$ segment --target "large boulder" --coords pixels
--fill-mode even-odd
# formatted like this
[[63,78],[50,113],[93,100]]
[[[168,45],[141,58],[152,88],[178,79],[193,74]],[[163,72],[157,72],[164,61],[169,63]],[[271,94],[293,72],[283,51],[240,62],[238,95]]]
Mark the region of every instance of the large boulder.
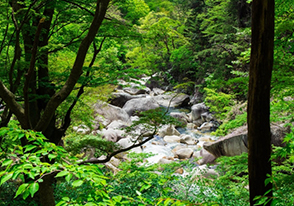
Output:
[[149,97],[145,98],[140,98],[132,99],[126,102],[122,109],[130,116],[132,116],[136,113],[134,112],[140,112],[149,110],[158,108],[160,106],[153,98]]
[[163,126],[163,127],[159,129],[158,135],[159,137],[163,137],[167,135],[169,136],[173,135],[180,136],[180,134],[178,130],[172,125],[167,125]]
[[129,122],[130,121],[129,116],[126,111],[119,107],[118,107],[105,103],[99,101],[98,103],[94,104],[94,116],[96,120],[100,122],[101,120],[101,116],[107,120],[108,120],[108,124],[109,123],[115,120],[121,120],[125,122]]
[[171,116],[177,119],[181,122],[186,125],[189,121],[189,119],[188,115],[183,112],[171,112],[170,115]]
[[171,136],[167,135],[165,136],[164,137],[164,141],[168,143],[173,143],[177,142],[180,143],[181,139],[181,137],[180,136],[172,135]]
[[107,125],[106,129],[122,129],[128,127],[126,126],[130,126],[131,125],[121,120],[115,120],[113,121],[109,124]]
[[138,95],[132,95],[128,93],[126,93],[123,91],[118,91],[114,93],[113,93],[111,98],[110,99],[110,104],[111,104],[115,106],[121,107],[122,108],[125,104],[128,101],[135,98],[143,98],[147,95],[142,94]]
[[166,93],[156,96],[154,98],[157,102],[160,105],[166,107],[184,107],[188,105],[190,98],[188,95],[181,93],[166,92]]
[[[125,137],[127,138],[120,139],[117,143],[120,147],[124,149],[129,147],[133,146],[133,145],[138,143],[139,142],[135,140],[131,137]],[[142,151],[141,147],[136,147],[134,148],[130,151],[138,153],[142,153]]]
[[180,136],[180,143],[186,144],[189,145],[196,145],[199,141],[195,138],[189,135],[184,134]]
[[197,121],[195,120],[201,119],[201,115],[204,113],[208,112],[209,110],[209,108],[203,103],[199,103],[194,105],[191,107],[192,118],[192,121]]
[[[248,152],[248,143],[247,130],[247,126],[242,126],[226,136],[221,138],[218,140],[212,143],[205,143],[203,146],[204,148],[216,157],[225,156],[233,156],[242,154],[244,152]],[[289,132],[289,128],[287,126],[286,128],[280,125],[276,125],[272,124],[271,127],[271,131],[272,135],[271,139],[271,143],[276,146],[284,146],[283,139],[285,135],[285,134]]]
[[203,148],[210,152],[212,154],[216,157],[225,156],[234,156],[242,154],[243,152],[247,152],[248,151],[247,146],[247,134],[241,134],[241,135],[225,137],[218,140],[212,143],[204,143]]
[[197,154],[195,154],[196,159],[197,158],[201,158],[196,162],[200,165],[209,164],[214,164],[216,159],[217,158],[206,150],[202,148],[200,151],[199,150]]
[[116,142],[125,137],[124,132],[122,130],[108,129],[106,130],[104,129],[101,131],[102,137],[103,138],[109,141]]
[[143,86],[139,84],[137,84],[131,83],[129,87],[122,88],[124,89],[122,90],[132,95],[147,94],[149,94],[151,90],[150,88]]
[[175,151],[175,157],[179,158],[180,159],[188,159],[192,157],[194,152],[193,149],[189,148],[182,148],[180,149]]
[[153,96],[155,96],[164,94],[165,91],[159,88],[153,88],[152,91]]

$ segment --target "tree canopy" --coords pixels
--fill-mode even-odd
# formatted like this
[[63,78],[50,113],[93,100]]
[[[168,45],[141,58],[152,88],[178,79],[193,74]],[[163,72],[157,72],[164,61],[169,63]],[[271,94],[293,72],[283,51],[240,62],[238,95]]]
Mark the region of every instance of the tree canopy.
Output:
[[[84,161],[78,158],[85,145],[95,145],[97,154],[106,155],[106,161],[123,150],[97,136],[86,135],[81,138],[73,132],[73,126],[85,125],[91,128],[93,124],[93,106],[98,100],[109,101],[120,80],[135,81],[143,77],[160,80],[165,87],[190,95],[192,100],[199,97],[222,124],[213,135],[223,136],[240,126],[247,124],[247,113],[244,109],[248,100],[249,107],[260,105],[256,111],[266,113],[266,117],[257,120],[255,111],[248,109],[248,125],[266,135],[266,139],[249,129],[249,144],[260,143],[256,148],[260,149],[270,136],[268,124],[272,123],[292,128],[293,114],[294,23],[294,3],[290,0],[275,0],[275,9],[269,13],[274,20],[273,35],[262,42],[260,54],[271,52],[272,59],[265,58],[260,62],[269,64],[255,67],[254,60],[259,61],[262,56],[256,55],[256,40],[263,31],[260,26],[254,27],[261,17],[259,12],[255,10],[257,0],[191,0],[187,1],[171,0],[78,0],[11,0],[0,2],[0,158],[0,187],[11,181],[17,184],[16,197],[22,195],[29,205],[30,197],[40,205],[98,205],[105,200],[105,205],[129,205],[169,205],[210,204],[235,205],[228,202],[229,198],[207,198],[204,202],[179,195],[175,199],[168,191],[172,175],[165,173],[161,177],[155,176],[149,167],[143,168],[131,161],[129,165],[125,163],[124,168],[117,178],[107,177],[99,163],[104,161]],[[293,132],[291,128],[284,140],[286,146],[282,148],[273,148],[276,153],[272,155],[273,163],[267,162],[268,169],[263,176],[269,186],[275,182],[273,176],[277,175],[278,187],[270,188],[252,194],[256,204],[268,204],[277,198],[277,193],[283,190],[284,180],[293,178],[293,171],[281,167],[293,164]],[[140,113],[141,119],[132,126],[142,125],[151,129],[156,133],[159,126],[164,123],[175,123],[163,110],[155,110],[150,113]],[[77,189],[81,185],[91,189],[82,199],[56,196],[56,185],[60,179]],[[236,182],[241,186],[243,181],[219,178],[219,182],[215,182],[215,188],[227,187],[229,194],[238,199]],[[135,187],[127,178],[143,178],[145,174],[151,181],[140,184],[140,188],[134,189],[134,194],[121,193],[123,185]],[[246,184],[248,171],[242,172],[232,169]],[[236,162],[242,169],[247,163],[243,154]],[[256,94],[260,99],[253,98],[253,89],[266,88],[266,95],[263,91]],[[249,153],[249,165],[255,163],[255,153]],[[250,86],[256,80],[266,80],[266,84]],[[224,159],[219,165],[226,164],[228,168],[232,167],[230,160]],[[71,143],[67,152],[64,145],[67,137]],[[153,193],[147,193],[152,189],[163,194],[162,198]],[[140,136],[137,146],[141,146],[146,139]],[[270,70],[255,73],[260,67],[265,67]],[[249,192],[244,193],[248,200],[244,205],[249,205]],[[266,1],[260,1],[261,6],[266,5]],[[280,199],[281,205],[288,201]],[[258,123],[267,123],[264,128]],[[143,171],[139,176],[135,170]],[[282,163],[277,161],[282,155]],[[136,161],[141,161],[140,157],[135,157]],[[106,186],[108,181],[113,188]],[[133,126],[126,131],[132,131]],[[269,152],[266,158],[271,158]],[[282,176],[285,172],[289,176]]]

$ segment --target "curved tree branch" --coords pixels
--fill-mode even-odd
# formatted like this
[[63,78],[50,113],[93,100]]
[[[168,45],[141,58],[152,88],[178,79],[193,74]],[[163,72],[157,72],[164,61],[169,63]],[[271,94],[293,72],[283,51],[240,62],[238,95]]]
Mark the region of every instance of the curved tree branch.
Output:
[[99,29],[101,25],[107,10],[110,0],[97,0],[96,11],[88,33],[81,43],[72,69],[70,75],[67,80],[64,86],[60,90],[60,91],[53,95],[49,101],[46,107],[42,116],[34,129],[37,131],[45,131],[49,124],[53,116],[56,109],[68,96],[70,94],[81,75],[84,62],[87,52]]
[[[157,129],[155,129],[155,131],[147,138],[139,143],[135,144],[135,143],[132,145],[126,148],[115,151],[108,155],[107,156],[106,158],[102,160],[98,159],[92,159],[80,162],[79,165],[90,163],[105,163],[109,161],[110,161],[111,158],[116,155],[120,153],[125,152],[137,147],[141,146],[147,142],[154,138],[154,136],[156,133]],[[143,136],[141,134],[138,138],[139,139],[141,137]]]
[[20,104],[16,101],[15,96],[10,90],[6,88],[2,81],[0,79],[0,96],[9,107],[14,114],[15,114],[18,119],[20,123],[23,128],[28,128],[28,125],[25,116],[24,110]]

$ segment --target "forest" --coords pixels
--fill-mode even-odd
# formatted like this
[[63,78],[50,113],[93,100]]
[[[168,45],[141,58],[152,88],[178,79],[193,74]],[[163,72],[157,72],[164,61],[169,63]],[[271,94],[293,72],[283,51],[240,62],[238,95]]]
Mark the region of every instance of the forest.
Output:
[[[290,0],[80,0],[1,0],[0,5],[0,201],[0,206],[36,206],[161,205],[165,206],[204,205],[242,206],[265,205],[289,206],[294,204],[294,47],[294,2]],[[211,151],[207,145],[219,144],[221,138],[231,137],[235,135],[247,151],[231,154],[225,149],[217,145],[218,152]],[[175,156],[167,154],[158,161],[151,164],[161,148],[171,147],[172,150],[181,145]],[[214,161],[205,162],[204,150]],[[117,130],[110,129],[115,123],[121,129]],[[234,135],[243,127],[247,132]],[[278,144],[272,139],[279,136]]]

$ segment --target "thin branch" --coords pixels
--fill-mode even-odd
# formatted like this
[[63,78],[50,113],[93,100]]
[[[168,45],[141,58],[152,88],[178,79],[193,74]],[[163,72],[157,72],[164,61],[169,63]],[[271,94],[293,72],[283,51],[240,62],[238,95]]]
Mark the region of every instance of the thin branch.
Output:
[[39,121],[34,129],[37,131],[45,131],[47,128],[53,116],[56,109],[68,96],[71,92],[82,74],[82,70],[86,55],[90,46],[94,39],[104,19],[105,14],[109,4],[110,0],[97,0],[95,14],[90,26],[87,34],[80,44],[74,64],[71,70],[70,75],[64,85],[58,92],[54,94],[48,102],[44,111]]
[[59,48],[58,48],[48,51],[48,54],[54,53],[63,49],[71,45],[72,44],[77,42],[80,41],[80,37],[89,29],[87,28],[88,29],[83,30],[81,34],[76,37],[72,39],[67,43],[63,46]]
[[86,11],[87,12],[92,16],[94,16],[94,13],[88,9],[84,7],[83,7],[77,3],[72,2],[67,0],[64,0],[64,1],[73,5],[81,9]]
[[7,89],[1,80],[0,81],[0,96],[11,110],[16,116],[23,128],[27,128],[28,124],[27,126],[25,119],[24,110],[20,104],[16,101],[15,96],[11,91]]
[[[152,139],[153,139],[155,134],[156,134],[157,130],[155,127],[155,131],[146,139],[139,143],[135,144],[134,144],[126,148],[118,150],[108,155],[107,156],[106,158],[102,160],[96,159],[92,159],[83,161],[78,164],[80,165],[90,163],[96,164],[99,163],[105,163],[109,161],[110,161],[111,158],[116,155],[120,153],[125,152],[137,147],[141,146]],[[138,139],[143,136],[142,134],[136,139]]]
[[1,55],[3,48],[4,50],[5,45],[5,43],[4,45],[8,32],[8,28],[9,24],[7,23],[4,34],[4,37],[1,44],[0,49],[0,53]]
[[[61,128],[64,131],[66,131],[69,126],[71,121],[70,116],[72,111],[81,95],[84,93],[84,88],[87,84],[89,82],[84,82],[80,88],[77,95],[75,99],[67,111],[63,122],[64,122]],[[98,50],[94,41],[93,43],[94,51],[92,59],[89,65],[90,69],[92,67],[99,52],[101,51],[102,47],[103,44],[106,38],[106,36],[101,42],[99,47]],[[88,70],[85,76],[87,77],[91,74],[90,73]]]

